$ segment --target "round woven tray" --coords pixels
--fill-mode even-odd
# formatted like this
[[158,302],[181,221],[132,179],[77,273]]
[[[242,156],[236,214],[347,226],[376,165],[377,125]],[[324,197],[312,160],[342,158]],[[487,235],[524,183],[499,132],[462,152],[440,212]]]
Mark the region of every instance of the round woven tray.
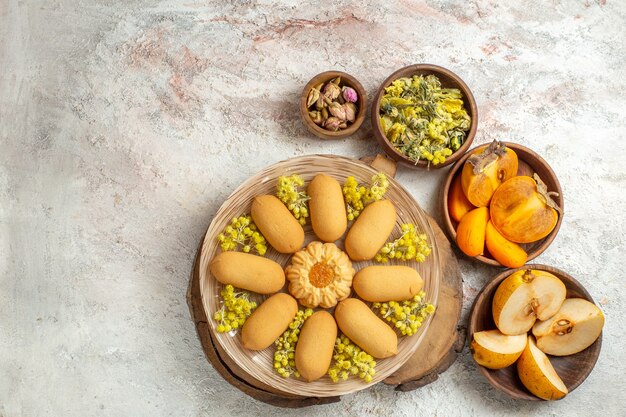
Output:
[[[226,335],[215,332],[213,323],[206,319],[215,311],[219,286],[209,275],[206,266],[217,250],[214,238],[233,216],[248,212],[251,200],[254,195],[273,192],[277,176],[298,173],[308,182],[315,174],[322,172],[335,177],[342,182],[349,175],[354,175],[359,181],[366,182],[378,171],[357,161],[338,157],[316,155],[283,162],[270,167],[244,183],[224,204],[215,217],[202,243],[192,276],[188,298],[193,318],[196,323],[201,341],[208,358],[214,366],[228,381],[253,397],[269,403],[285,406],[300,406],[337,400],[335,396],[362,389],[369,385],[357,379],[334,384],[326,378],[315,383],[308,383],[292,379],[285,380],[272,372],[272,349],[258,353],[251,354],[241,348],[236,335]],[[398,389],[405,390],[413,389],[432,381],[453,362],[459,349],[457,333],[457,324],[460,313],[461,297],[460,274],[448,243],[436,224],[429,219],[400,185],[393,180],[387,195],[398,206],[399,222],[413,222],[429,234],[433,247],[443,247],[441,262],[432,266],[427,263],[413,265],[426,279],[426,290],[431,300],[437,300],[438,310],[432,320],[435,329],[431,332],[424,326],[421,332],[409,338],[401,338],[400,351],[405,354],[398,360],[380,361],[377,367],[377,377],[373,384],[386,378],[385,383],[399,384]],[[446,267],[440,287],[427,278],[439,271],[439,264]],[[290,257],[274,253],[270,257],[285,265]],[[308,241],[313,239],[312,231],[307,230]],[[269,378],[262,374],[265,369],[271,372]],[[287,383],[287,388],[274,380],[274,375],[280,382]],[[359,263],[356,270],[368,264]],[[436,250],[433,259],[438,258]]]

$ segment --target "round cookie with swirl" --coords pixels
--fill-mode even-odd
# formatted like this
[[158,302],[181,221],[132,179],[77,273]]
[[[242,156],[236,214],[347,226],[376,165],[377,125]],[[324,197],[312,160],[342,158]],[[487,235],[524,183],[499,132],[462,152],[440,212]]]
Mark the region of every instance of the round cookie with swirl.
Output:
[[289,291],[302,305],[312,308],[316,307],[329,308],[333,307],[340,301],[344,300],[350,295],[352,282],[355,272],[348,256],[333,243],[324,243],[316,241],[309,243],[305,249],[299,251],[293,255],[291,263],[285,270],[286,276],[289,281]]

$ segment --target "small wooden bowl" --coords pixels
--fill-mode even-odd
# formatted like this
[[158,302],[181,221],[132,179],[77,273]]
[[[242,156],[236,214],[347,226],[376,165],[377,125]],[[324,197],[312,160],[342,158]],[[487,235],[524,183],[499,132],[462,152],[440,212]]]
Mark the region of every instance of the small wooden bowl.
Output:
[[[524,269],[535,269],[549,272],[561,279],[567,288],[566,298],[582,298],[594,303],[593,298],[578,281],[565,272],[550,266],[535,264],[503,272],[488,282],[475,299],[469,318],[467,336],[470,344],[474,333],[486,330],[496,329],[492,313],[492,302],[496,289],[503,280],[514,272]],[[602,334],[594,343],[586,349],[576,354],[562,357],[549,356],[551,363],[567,387],[570,393],[582,383],[591,372],[599,356],[602,342]],[[540,399],[526,390],[518,376],[516,365],[514,364],[506,368],[498,370],[493,370],[477,365],[480,371],[492,386],[516,399],[539,401]]]
[[[371,118],[372,128],[374,135],[389,157],[403,165],[415,169],[432,168],[436,169],[445,167],[457,161],[469,148],[474,139],[477,128],[478,114],[476,102],[471,91],[462,79],[450,70],[439,66],[428,64],[415,64],[400,69],[390,75],[382,84],[374,97],[371,112]],[[380,103],[386,87],[390,86],[393,81],[402,77],[410,77],[414,75],[429,75],[432,74],[436,75],[444,88],[456,88],[460,90],[463,96],[464,105],[471,119],[471,124],[465,140],[461,147],[444,161],[444,163],[436,165],[429,164],[428,160],[421,160],[417,163],[402,153],[397,150],[384,134],[380,121]]]
[[[530,149],[516,143],[503,142],[506,146],[515,151],[518,157],[519,165],[517,175],[524,175],[531,176],[536,172],[547,186],[549,191],[554,191],[559,194],[555,201],[563,212],[564,202],[561,186],[555,173],[544,159]],[[461,175],[464,164],[475,150],[486,148],[490,144],[484,144],[474,148],[464,155],[450,170],[447,175],[439,197],[444,229],[452,241],[456,243],[456,230],[458,223],[450,217],[448,210],[448,197],[451,184],[457,175]],[[563,214],[559,214],[556,226],[549,235],[538,241],[521,245],[528,254],[527,263],[545,251],[555,238],[561,226]],[[502,265],[494,259],[485,248],[485,255],[473,257],[485,264],[502,267]]]
[[[328,71],[319,74],[312,78],[305,86],[302,93],[299,104],[301,117],[304,124],[309,131],[315,135],[323,139],[340,139],[350,136],[356,132],[364,121],[367,107],[367,98],[366,91],[358,80],[352,76],[344,72],[336,71]],[[327,130],[315,124],[308,113],[307,102],[308,94],[314,86],[320,83],[329,81],[337,77],[341,77],[341,86],[350,86],[358,93],[357,112],[354,122],[345,129],[334,131]]]

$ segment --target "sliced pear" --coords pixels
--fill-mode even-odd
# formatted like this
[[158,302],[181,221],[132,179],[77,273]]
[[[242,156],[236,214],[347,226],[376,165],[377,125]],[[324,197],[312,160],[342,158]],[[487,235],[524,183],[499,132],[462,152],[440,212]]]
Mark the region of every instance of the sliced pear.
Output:
[[563,398],[569,391],[553,367],[545,353],[538,349],[532,336],[528,336],[528,342],[526,347],[517,362],[517,368],[519,376],[523,384],[531,393],[544,400],[557,400]]
[[474,359],[478,364],[491,369],[499,369],[507,367],[511,365],[519,358],[526,346],[528,337],[524,334],[520,335],[505,335],[498,330],[488,330],[474,333],[470,347]]
[[493,317],[496,325],[501,332],[507,335],[516,335],[525,333],[531,329],[537,319],[546,320],[556,314],[565,299],[566,293],[566,288],[562,281],[551,273],[544,271],[527,269],[515,272],[508,277],[500,284],[495,293],[492,304]]
[[537,348],[548,354],[558,356],[564,356],[577,353],[585,349],[595,342],[600,335],[604,324],[604,316],[600,309],[594,304],[586,300],[578,298],[573,298],[565,300],[558,312],[548,320],[535,322],[532,331],[537,340]]

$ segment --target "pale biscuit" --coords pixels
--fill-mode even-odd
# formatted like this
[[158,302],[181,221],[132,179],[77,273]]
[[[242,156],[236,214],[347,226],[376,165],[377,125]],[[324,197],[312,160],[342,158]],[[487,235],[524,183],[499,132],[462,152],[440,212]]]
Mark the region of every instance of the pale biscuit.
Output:
[[386,242],[395,225],[396,219],[396,210],[392,202],[388,200],[380,200],[368,205],[359,216],[350,229],[345,240],[345,249],[351,259],[355,261],[371,260],[378,252]]
[[370,355],[376,358],[385,358],[398,354],[396,333],[363,302],[354,298],[348,298],[338,304],[335,310],[335,318],[340,330],[352,341]]
[[251,217],[258,228],[269,244],[277,251],[281,253],[293,253],[299,250],[303,246],[305,237],[303,228],[284,204],[276,197],[272,195],[261,195],[255,197],[252,203],[251,210]]
[[244,323],[241,333],[243,347],[252,350],[262,350],[273,344],[287,328],[296,315],[298,310],[298,305],[296,300],[288,294],[282,293],[277,293],[266,300],[260,305]]
[[251,291],[262,294],[270,294],[280,290],[285,285],[285,276],[281,265],[269,259],[263,257],[241,252],[229,251],[221,253],[214,257],[209,266],[211,274],[221,283],[226,285],[230,284],[238,288]]
[[301,330],[295,352],[295,360],[296,368],[304,379],[309,382],[316,380],[325,375],[329,368],[331,363],[335,342],[337,335],[337,326],[332,315],[325,311],[317,311],[306,320]]
[[358,296],[367,301],[374,302],[401,301],[407,300],[413,298],[423,287],[423,280],[417,271],[413,268],[406,266],[393,265],[395,266],[369,266],[359,271],[355,276],[353,280],[353,288]]
[[345,233],[347,226],[347,218],[345,204],[341,186],[338,181],[331,177],[323,174],[318,174],[310,183],[307,189],[307,192],[310,198],[309,203],[309,210],[312,228],[317,237],[324,242],[333,242],[339,239]]

